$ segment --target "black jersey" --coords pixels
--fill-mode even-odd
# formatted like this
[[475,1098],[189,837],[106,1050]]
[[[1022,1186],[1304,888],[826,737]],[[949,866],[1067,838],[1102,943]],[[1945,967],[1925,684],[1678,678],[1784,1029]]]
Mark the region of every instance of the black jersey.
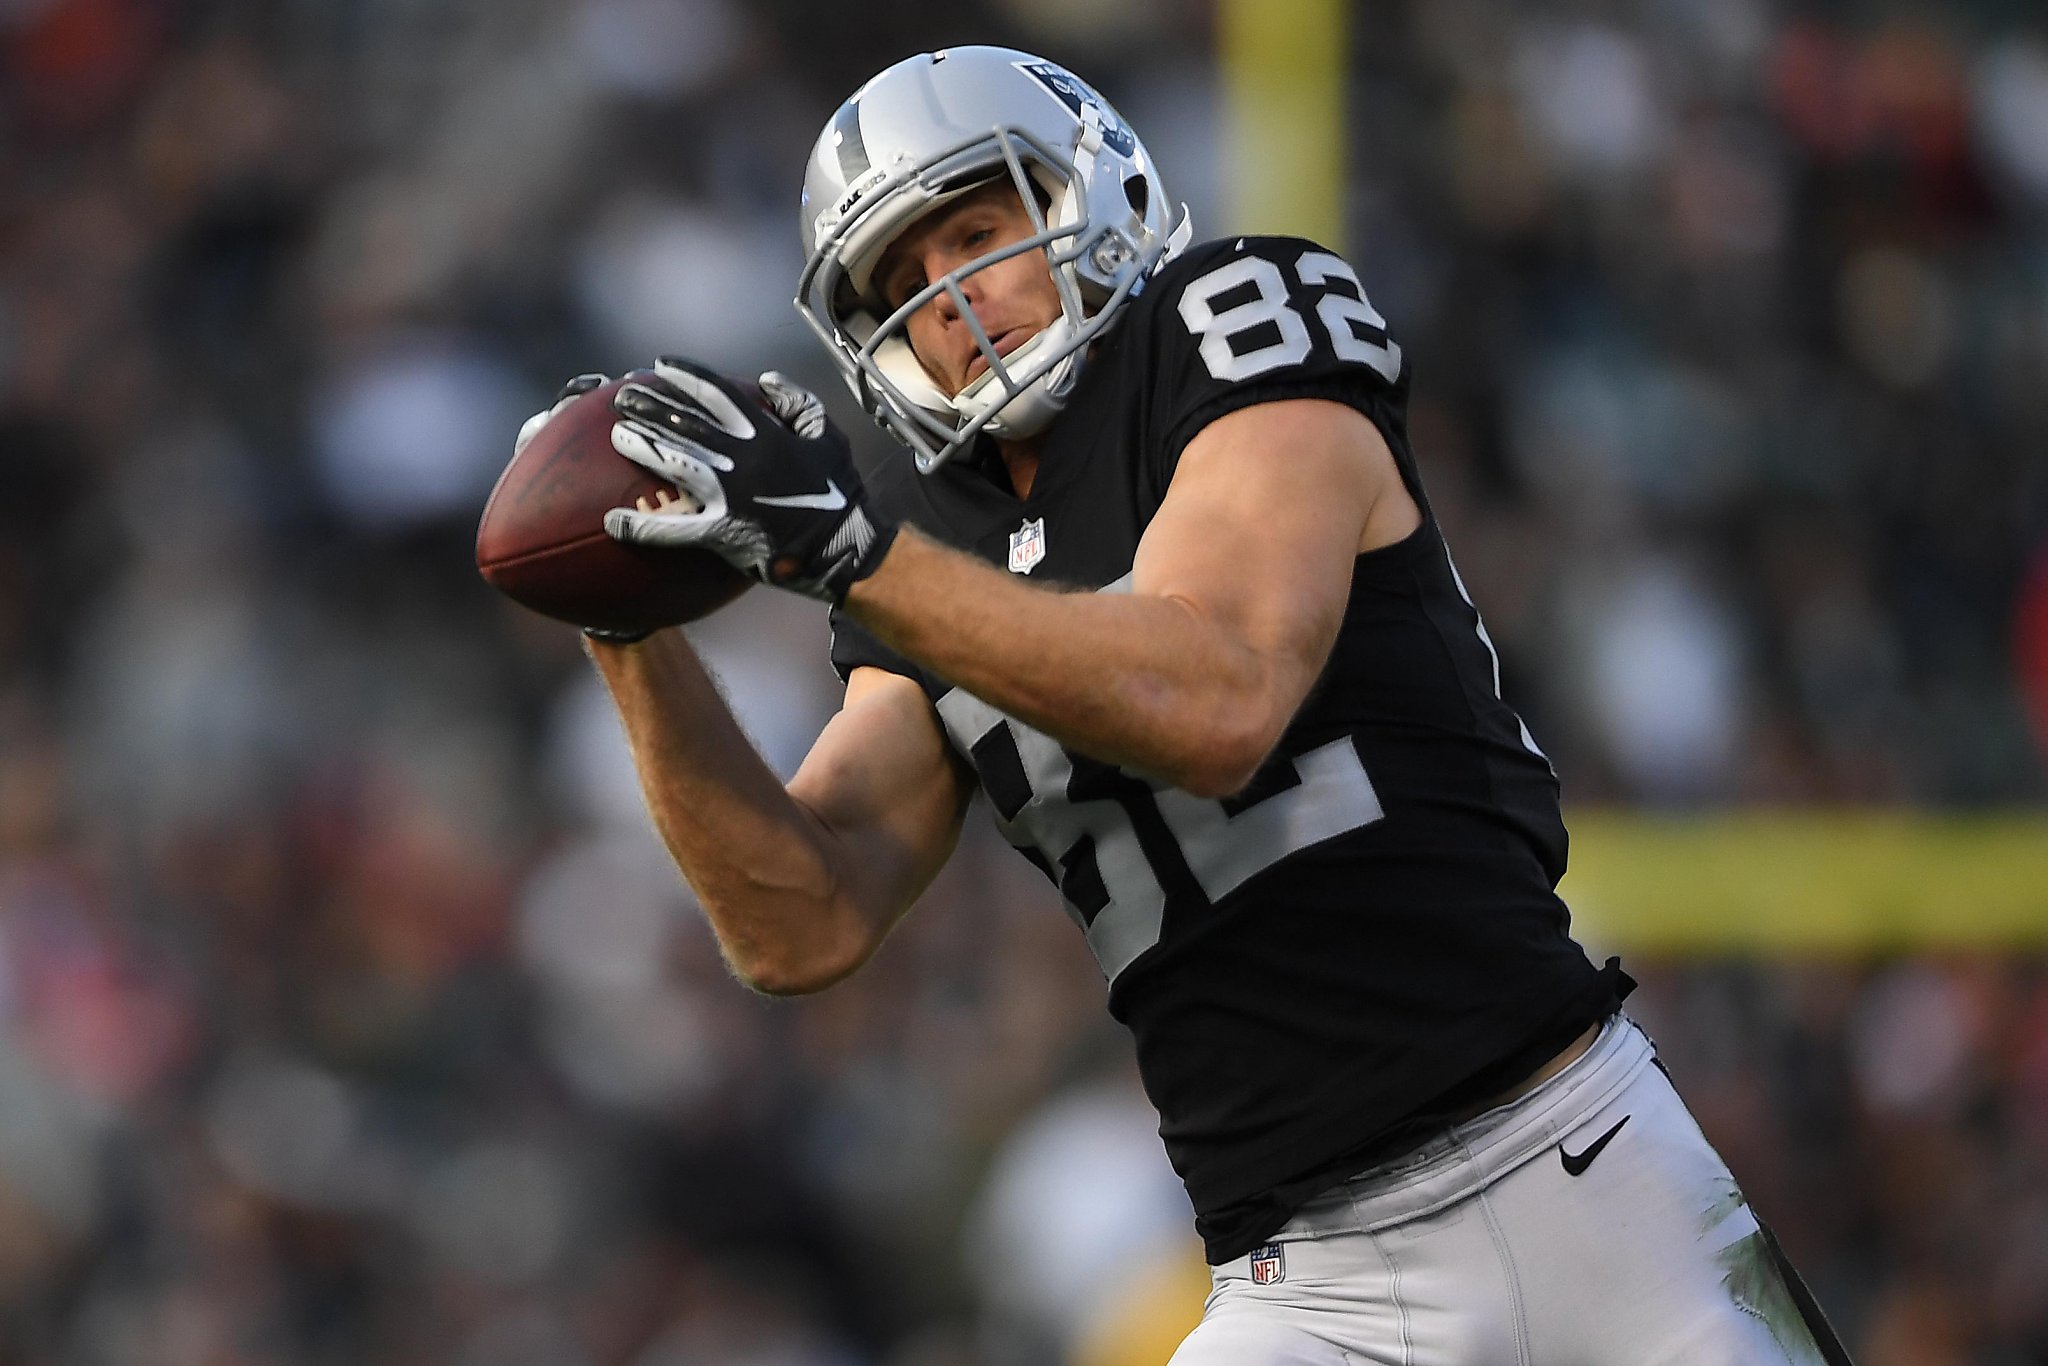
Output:
[[1054,880],[1108,979],[1110,1012],[1130,1029],[1167,1150],[1191,1197],[1212,1262],[1238,1256],[1268,1236],[1313,1191],[1412,1144],[1452,1112],[1518,1081],[1616,1003],[1629,984],[1616,965],[1597,971],[1567,935],[1568,914],[1553,889],[1565,867],[1566,843],[1553,770],[1498,691],[1498,662],[1435,526],[1405,434],[1406,376],[1400,351],[1343,259],[1301,239],[1251,237],[1199,245],[1161,269],[1091,358],[1069,404],[1045,438],[1030,497],[1017,499],[992,449],[962,456],[928,477],[897,461],[870,483],[878,509],[939,539],[1035,579],[1111,592],[1126,588],[1139,540],[1162,501],[1183,448],[1209,421],[1250,404],[1306,396],[1348,403],[1378,425],[1424,518],[1406,540],[1357,557],[1342,625],[1326,668],[1253,783],[1230,799],[1207,801],[1077,753],[890,651],[850,620],[836,615],[832,659],[842,675],[867,664],[915,678],[930,696],[952,746],[974,767],[1004,836]]

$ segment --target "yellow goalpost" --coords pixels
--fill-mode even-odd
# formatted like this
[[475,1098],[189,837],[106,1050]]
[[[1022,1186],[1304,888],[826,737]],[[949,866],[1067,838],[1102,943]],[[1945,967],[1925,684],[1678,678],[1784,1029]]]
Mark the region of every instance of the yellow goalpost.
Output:
[[1225,97],[1226,231],[1289,234],[1315,239],[1340,252],[1345,250],[1343,212],[1346,154],[1344,96],[1349,7],[1341,0],[1219,0],[1218,51]]

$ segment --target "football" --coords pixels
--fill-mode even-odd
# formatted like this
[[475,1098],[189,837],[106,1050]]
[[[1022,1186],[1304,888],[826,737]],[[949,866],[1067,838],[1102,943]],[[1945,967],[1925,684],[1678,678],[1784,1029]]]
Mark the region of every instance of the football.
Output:
[[611,630],[643,631],[697,620],[736,598],[752,582],[712,551],[653,550],[617,542],[603,530],[604,513],[621,506],[657,507],[686,496],[617,453],[611,444],[612,397],[626,381],[652,379],[651,372],[637,370],[572,399],[504,469],[484,509],[476,541],[476,563],[484,580],[528,608],[572,624]]

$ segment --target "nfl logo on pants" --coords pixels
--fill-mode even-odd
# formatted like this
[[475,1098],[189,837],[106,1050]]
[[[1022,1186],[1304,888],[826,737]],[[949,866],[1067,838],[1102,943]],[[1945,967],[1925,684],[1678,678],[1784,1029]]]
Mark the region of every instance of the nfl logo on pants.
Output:
[[1251,1279],[1255,1284],[1268,1285],[1280,1282],[1284,1277],[1284,1264],[1281,1244],[1269,1243],[1250,1253],[1250,1267]]

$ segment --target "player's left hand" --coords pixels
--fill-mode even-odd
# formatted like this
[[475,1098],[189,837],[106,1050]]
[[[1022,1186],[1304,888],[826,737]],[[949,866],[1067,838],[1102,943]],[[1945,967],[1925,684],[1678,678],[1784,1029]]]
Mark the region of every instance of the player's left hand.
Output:
[[617,540],[654,547],[710,549],[758,580],[835,604],[879,563],[893,537],[895,526],[872,520],[846,438],[831,425],[818,398],[775,371],[759,379],[765,408],[711,370],[679,357],[661,357],[655,364],[656,380],[627,383],[615,395],[612,443],[619,453],[681,490],[699,506],[694,512],[677,503],[660,509],[618,508],[605,515],[605,530]]
[[587,372],[571,378],[557,391],[549,406],[526,419],[516,436],[512,454],[517,458],[546,425],[577,397],[607,382],[607,375],[595,372]]

